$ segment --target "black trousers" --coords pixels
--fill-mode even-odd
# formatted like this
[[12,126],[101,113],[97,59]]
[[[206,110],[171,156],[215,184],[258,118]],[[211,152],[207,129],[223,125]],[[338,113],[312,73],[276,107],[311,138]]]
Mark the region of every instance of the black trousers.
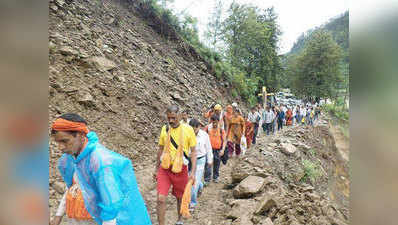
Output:
[[277,123],[278,121],[278,130],[283,129],[283,120],[282,119],[278,119]]
[[[221,159],[220,154],[220,149],[213,149],[213,165],[212,167],[208,166],[207,162],[207,158],[206,160],[205,169],[204,179],[206,182],[210,182],[211,180],[212,172],[213,174],[213,179],[217,179],[219,176],[219,171]],[[227,152],[224,152],[224,154],[227,154]]]

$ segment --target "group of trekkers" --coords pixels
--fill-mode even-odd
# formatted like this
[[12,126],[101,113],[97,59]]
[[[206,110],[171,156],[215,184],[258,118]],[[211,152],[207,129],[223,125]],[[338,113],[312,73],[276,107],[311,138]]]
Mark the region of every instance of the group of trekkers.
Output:
[[267,106],[265,110],[262,110],[261,107],[255,107],[251,110],[262,115],[260,123],[262,127],[264,132],[268,135],[276,133],[276,130],[282,130],[283,126],[304,125],[313,126],[315,121],[319,116],[321,111],[319,104],[311,104],[309,103],[305,105],[285,106],[287,105],[271,106]]
[[[238,157],[244,154],[251,146],[256,144],[256,139],[261,127],[268,135],[276,130],[277,123],[278,129],[282,129],[284,124],[293,126],[294,122],[302,124],[306,121],[309,126],[318,115],[317,109],[297,107],[293,109],[284,106],[263,108],[259,105],[251,108],[249,113],[243,113],[236,102],[223,108],[220,104],[215,104],[203,111],[204,120],[189,117],[190,112],[186,110],[181,111],[177,105],[172,105],[167,108],[166,113],[167,123],[161,129],[158,144],[159,145],[153,177],[157,184],[157,216],[159,225],[166,225],[166,200],[171,187],[177,202],[178,221],[174,224],[183,225],[183,217],[188,218],[198,204],[198,198],[204,188],[212,181],[219,183],[221,163],[226,164],[231,157]],[[54,121],[51,127],[51,133],[60,150],[64,153],[58,162],[58,169],[66,185],[66,189],[57,211],[55,218],[49,224],[56,225],[61,223],[63,216],[67,214],[67,224],[140,225],[152,225],[146,206],[138,188],[132,164],[129,159],[104,147],[99,141],[95,132],[89,130],[86,122],[80,115],[69,113],[61,116]]]

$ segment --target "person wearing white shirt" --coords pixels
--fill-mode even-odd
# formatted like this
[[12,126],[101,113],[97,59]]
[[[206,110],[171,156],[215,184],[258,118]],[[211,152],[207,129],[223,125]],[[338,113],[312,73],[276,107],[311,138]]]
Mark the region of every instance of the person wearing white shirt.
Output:
[[281,107],[282,111],[286,114],[287,111],[287,107],[285,105],[281,105],[283,106]]
[[242,153],[243,157],[245,155],[247,148],[247,143],[246,138],[243,134],[242,136],[240,146]]
[[311,118],[311,114],[312,110],[311,107],[308,107],[306,114],[306,123],[307,125],[311,125],[312,123]]
[[259,124],[258,135],[261,135],[262,131],[262,129],[261,129],[263,122],[264,124],[263,118],[262,116],[265,110],[261,105],[262,104],[258,104],[258,111],[261,117]]
[[302,106],[300,112],[300,122],[302,125],[302,118],[305,118],[306,116],[307,111],[305,106]]
[[264,124],[265,126],[263,127],[264,129],[265,132],[266,130],[266,134],[269,135],[273,121],[275,116],[272,110],[271,111],[269,106],[268,105],[265,112],[264,110],[263,117]]
[[[286,105],[282,105],[281,109],[284,113],[284,115],[286,115],[287,109]],[[286,124],[286,118],[283,119],[283,124]]]
[[292,126],[294,126],[296,119],[296,114],[297,106],[294,106],[292,109],[292,117],[293,115],[292,122]]
[[258,131],[259,124],[261,119],[261,116],[257,110],[257,108],[256,107],[252,107],[251,110],[252,111],[248,113],[248,118],[249,122],[251,122],[254,126],[254,131],[252,143],[254,146],[256,143],[256,138]]
[[276,107],[274,107],[270,110],[273,111],[274,115],[274,117],[272,125],[272,131],[274,135],[276,133],[277,123],[277,115],[278,117],[277,113],[277,109],[279,108]]
[[181,119],[180,123],[186,124],[190,124],[189,123],[191,119],[189,118],[188,117],[189,112],[188,110],[184,110],[180,115]]
[[192,126],[196,135],[197,144],[195,148],[197,156],[196,165],[196,169],[195,178],[196,182],[192,188],[191,195],[191,200],[190,207],[192,211],[197,204],[198,191],[203,187],[202,179],[204,174],[206,159],[207,159],[208,166],[212,167],[211,166],[213,162],[213,155],[212,148],[209,136],[206,132],[200,129],[200,122],[196,119],[191,119],[189,125]]

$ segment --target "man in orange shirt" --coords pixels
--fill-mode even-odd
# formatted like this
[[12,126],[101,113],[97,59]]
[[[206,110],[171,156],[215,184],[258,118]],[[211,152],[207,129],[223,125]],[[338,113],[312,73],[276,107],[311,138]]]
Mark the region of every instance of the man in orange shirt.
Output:
[[224,153],[226,145],[226,134],[224,130],[220,125],[219,121],[219,117],[217,115],[213,115],[211,118],[211,123],[206,127],[206,131],[209,135],[211,144],[213,151],[213,171],[212,168],[206,164],[205,173],[205,182],[210,182],[212,173],[213,172],[213,181],[218,184],[219,170],[221,160],[221,156],[222,156],[226,153]]

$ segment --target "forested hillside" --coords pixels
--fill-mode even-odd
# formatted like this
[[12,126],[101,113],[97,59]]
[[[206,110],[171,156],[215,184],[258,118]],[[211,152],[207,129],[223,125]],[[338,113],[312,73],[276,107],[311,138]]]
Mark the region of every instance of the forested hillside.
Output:
[[323,98],[329,98],[339,102],[342,106],[348,96],[349,80],[349,13],[348,11],[343,14],[318,27],[311,29],[304,33],[299,37],[289,53],[285,54],[282,61],[285,70],[281,75],[281,85],[285,87],[290,87],[296,95],[311,100]]
[[289,53],[286,54],[287,56],[298,53],[302,50],[314,31],[321,29],[323,29],[330,32],[333,38],[337,43],[343,49],[346,54],[346,59],[348,63],[349,36],[349,13],[348,11],[343,14],[331,20],[327,23],[319,27],[309,30],[301,35],[297,40],[291,49]]

